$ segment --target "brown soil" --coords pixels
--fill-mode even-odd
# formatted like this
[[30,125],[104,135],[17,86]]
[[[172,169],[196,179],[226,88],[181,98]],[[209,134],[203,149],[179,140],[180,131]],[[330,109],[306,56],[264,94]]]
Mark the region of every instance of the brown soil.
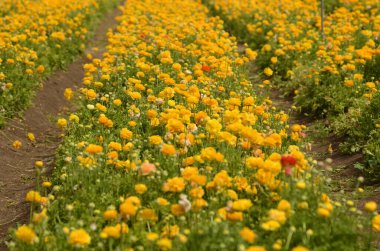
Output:
[[[36,160],[43,160],[48,170],[52,170],[54,163],[54,154],[61,141],[61,132],[56,127],[55,122],[58,116],[62,115],[75,108],[64,99],[63,94],[65,88],[70,88],[75,89],[81,82],[84,76],[83,64],[88,62],[87,58],[83,56],[68,66],[65,71],[59,71],[55,73],[43,82],[41,89],[37,92],[32,106],[25,111],[25,115],[21,118],[13,119],[8,121],[4,129],[0,131],[0,250],[7,250],[5,243],[6,238],[9,228],[28,221],[29,213],[29,204],[25,202],[25,194],[35,186],[35,171],[34,164]],[[118,22],[114,18],[122,13],[118,8],[107,14],[97,28],[93,37],[88,46],[86,53],[91,53],[94,57],[99,58],[105,50],[107,38],[106,34],[109,28],[114,28]],[[27,139],[27,132],[33,132],[36,138],[36,143],[32,145]],[[18,150],[12,149],[12,143],[16,140],[22,141],[22,148]],[[91,49],[96,47],[100,50]]]

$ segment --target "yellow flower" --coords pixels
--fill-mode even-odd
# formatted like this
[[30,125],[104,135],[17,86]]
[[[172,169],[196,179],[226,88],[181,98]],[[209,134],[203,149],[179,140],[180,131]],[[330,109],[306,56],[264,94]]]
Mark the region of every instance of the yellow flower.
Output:
[[183,191],[186,185],[185,180],[181,177],[173,177],[175,178],[168,179],[166,183],[163,186],[163,191],[168,192],[179,192]]
[[164,144],[161,149],[161,152],[165,155],[174,155],[176,154],[176,150],[174,146],[170,144]]
[[119,106],[123,103],[122,102],[120,99],[115,99],[113,102],[114,105]]
[[344,85],[348,87],[352,87],[354,85],[354,81],[352,80],[345,80],[344,83]]
[[78,116],[74,114],[70,114],[69,119],[70,121],[78,123],[79,121],[79,117]]
[[161,251],[162,250],[170,250],[172,247],[172,241],[170,239],[164,238],[162,240],[161,238],[158,242],[157,240],[157,244]]
[[27,136],[29,140],[29,141],[34,142],[36,141],[35,137],[33,133],[28,133]]
[[52,183],[47,181],[46,181],[42,183],[42,186],[48,188],[52,186]]
[[299,246],[292,248],[291,251],[309,251],[309,249],[303,246]]
[[36,167],[41,168],[44,166],[44,162],[42,161],[36,161],[35,164]]
[[66,119],[62,118],[60,118],[59,120],[58,118],[57,124],[59,128],[63,129],[67,127],[67,123]]
[[240,236],[246,241],[250,243],[253,243],[254,242],[256,238],[256,234],[250,229],[246,227],[244,227],[240,232]]
[[247,199],[239,199],[241,200],[234,201],[232,205],[232,208],[237,211],[245,211],[249,209],[251,206],[252,208],[252,204],[251,200]]
[[108,146],[109,150],[121,151],[122,149],[122,145],[120,143],[116,142],[112,142],[114,141],[110,142]]
[[72,231],[69,236],[69,244],[76,246],[86,246],[90,244],[91,242],[91,238],[89,234],[83,229],[78,229]]
[[98,110],[102,112],[106,112],[107,110],[107,108],[103,105],[99,103],[98,102],[95,106]]
[[156,233],[150,232],[152,233],[147,233],[146,238],[150,241],[154,241],[158,239],[159,235]]
[[237,222],[238,221],[243,221],[243,213],[241,212],[231,212],[233,213],[228,213],[226,214],[226,218],[231,221]]
[[275,251],[280,250],[282,249],[282,241],[280,239],[276,240],[276,241],[272,246],[273,250],[277,250]]
[[377,203],[373,201],[370,201],[364,204],[366,205],[364,207],[366,211],[370,212],[374,212],[377,208]]
[[89,144],[86,148],[85,152],[86,151],[89,154],[98,154],[102,152],[103,152],[103,147],[102,147],[98,145],[93,144]]
[[29,191],[26,195],[26,201],[31,202],[35,202],[39,203],[40,202],[42,197],[41,196],[39,192],[35,191]]
[[24,225],[22,225],[17,229],[15,234],[16,236],[19,240],[28,244],[32,244],[36,242],[38,240],[37,237],[37,236],[33,229],[28,226]]
[[168,131],[172,133],[180,132],[184,132],[185,128],[185,126],[180,120],[174,119],[169,119],[166,128],[167,126]]
[[157,215],[153,209],[145,208],[140,211],[139,210],[138,218],[144,220],[150,221],[152,222],[156,222],[158,220],[158,216]]
[[227,192],[228,196],[233,200],[237,200],[238,199],[238,195],[234,190],[228,189]]
[[273,75],[273,70],[270,68],[268,67],[264,69],[264,74],[269,77]]
[[15,140],[12,145],[12,146],[14,149],[19,150],[22,146],[22,142],[18,140]]
[[124,223],[120,224],[118,224],[114,226],[108,226],[104,227],[101,233],[101,237],[104,238],[113,238],[117,239],[120,238],[121,234],[129,233],[128,232],[128,225],[127,225]]
[[107,220],[111,220],[116,219],[118,214],[116,210],[114,209],[110,209],[108,210],[107,210],[103,213],[103,217]]
[[185,213],[185,209],[182,205],[178,204],[173,204],[170,209],[172,214],[175,216],[180,216],[185,214],[186,212]]
[[301,132],[302,130],[302,126],[298,124],[293,124],[291,128],[292,132]]
[[286,215],[285,212],[275,209],[270,209],[268,213],[268,219],[277,221],[278,222],[281,224],[284,224],[287,218],[286,219]]
[[257,55],[258,55],[257,52],[254,51],[249,48],[248,47],[245,51],[246,54],[251,61],[256,59]]
[[372,229],[375,231],[380,232],[380,215],[376,215],[372,220]]
[[64,96],[66,100],[71,100],[73,98],[74,94],[71,88],[66,88],[64,92]]
[[136,183],[135,188],[136,193],[140,194],[144,194],[148,189],[146,185],[144,184],[137,184]]
[[285,200],[281,200],[278,205],[277,208],[279,210],[285,212],[285,213],[287,217],[290,216],[292,207],[291,208],[291,203],[290,205],[289,201]]
[[161,197],[160,197],[156,199],[156,201],[160,206],[164,206],[169,205],[169,202],[165,199]]
[[266,251],[265,247],[261,246],[251,246],[246,249],[244,250],[247,251]]
[[215,150],[216,149],[212,147],[208,147],[201,150],[201,156],[203,160],[208,160],[210,161],[215,160],[219,162],[221,162],[225,159],[224,158],[223,154],[219,153]]
[[302,190],[306,188],[306,183],[303,181],[298,181],[296,184],[296,186],[297,188]]
[[222,170],[214,176],[213,183],[214,183],[216,187],[221,188],[226,187],[230,187],[231,185],[231,178],[225,170]]
[[176,71],[181,71],[181,65],[179,63],[175,63],[172,65],[172,69]]
[[9,90],[13,88],[13,84],[9,82],[5,84],[5,88],[7,88]]
[[249,169],[263,168],[264,164],[264,160],[262,158],[258,157],[249,157],[247,158],[245,163],[246,167],[251,168]]
[[45,219],[47,219],[47,211],[48,210],[44,209],[39,213],[34,213],[33,216],[33,222],[37,222],[38,223]]
[[135,216],[137,211],[141,204],[140,199],[134,196],[130,196],[132,197],[128,197],[119,207],[120,212],[123,217],[128,217]]
[[220,132],[222,128],[222,126],[217,120],[213,119],[212,119],[208,121],[206,125],[206,130],[211,134],[216,134]]
[[261,228],[267,231],[276,231],[281,226],[280,223],[274,220],[270,220],[261,224]]
[[120,137],[123,139],[127,140],[131,140],[133,135],[133,133],[129,130],[126,128],[122,128],[120,132]]
[[317,214],[322,217],[324,218],[328,218],[330,215],[330,211],[328,209],[324,208],[321,208],[321,207],[317,209]]
[[85,93],[87,99],[89,100],[93,100],[95,99],[97,94],[96,93],[93,89],[88,89]]

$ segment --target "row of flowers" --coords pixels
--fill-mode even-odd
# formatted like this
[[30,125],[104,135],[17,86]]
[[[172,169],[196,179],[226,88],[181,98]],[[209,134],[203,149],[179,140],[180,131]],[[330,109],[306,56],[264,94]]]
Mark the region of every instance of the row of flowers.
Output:
[[258,52],[258,59],[256,63],[263,71],[262,75],[266,85],[273,83],[281,92],[293,97],[296,106],[306,112],[318,117],[322,116],[327,117],[330,123],[330,129],[339,136],[348,137],[342,149],[351,152],[364,151],[371,176],[377,175],[380,162],[380,117],[379,113],[380,95],[377,90],[379,85],[380,49],[379,37],[380,31],[380,3],[375,0],[366,0],[362,1],[350,0],[326,1],[325,10],[325,15],[322,29],[320,1],[314,0],[301,1],[279,0],[258,1],[254,0],[231,1],[221,0],[206,1],[215,12],[221,15],[230,27],[241,39]]
[[56,69],[63,67],[84,49],[89,33],[97,19],[108,9],[115,5],[117,1],[111,1],[101,0],[97,1],[59,0],[50,1],[46,0],[27,0],[6,0],[1,2],[0,18],[0,127],[4,124],[5,120],[21,110],[30,102],[34,90],[38,87],[42,77],[46,76]]
[[[273,106],[271,100],[257,95],[253,91],[253,85],[247,78],[246,63],[255,59],[256,53],[248,48],[243,55],[238,53],[236,39],[223,30],[223,22],[217,17],[209,17],[207,8],[198,1],[186,0],[175,2],[168,0],[129,0],[123,8],[116,31],[108,33],[108,49],[103,58],[84,65],[86,72],[81,89],[75,94],[68,88],[65,93],[66,99],[76,99],[80,104],[80,109],[68,117],[59,119],[57,125],[68,132],[58,154],[58,163],[49,182],[44,175],[44,162],[36,163],[39,185],[25,197],[31,204],[31,223],[14,229],[12,241],[8,243],[11,250],[73,250],[77,248],[92,250],[289,250],[297,251],[316,250],[371,250],[375,232],[380,230],[380,217],[376,213],[377,206],[375,202],[366,203],[364,211],[358,210],[354,202],[340,195],[330,196],[326,193],[328,182],[314,167],[315,161],[308,159],[303,151],[304,125],[288,125],[286,114]],[[354,196],[364,191],[359,188],[349,195]],[[327,169],[331,163],[327,160],[324,165]]]

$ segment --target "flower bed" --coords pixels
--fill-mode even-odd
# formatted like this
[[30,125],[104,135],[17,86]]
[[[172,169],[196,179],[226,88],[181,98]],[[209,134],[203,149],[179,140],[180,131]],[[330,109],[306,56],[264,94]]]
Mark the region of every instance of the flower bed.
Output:
[[[288,116],[271,105],[271,100],[253,94],[252,84],[247,80],[245,63],[257,55],[248,48],[245,55],[238,55],[236,40],[223,30],[223,22],[218,18],[208,16],[207,8],[197,1],[185,0],[178,2],[163,0],[129,0],[124,8],[116,31],[109,34],[108,50],[104,57],[84,66],[87,72],[79,96],[81,107],[76,113],[58,121],[58,125],[68,132],[58,155],[58,161],[51,183],[42,178],[40,189],[27,193],[27,201],[31,202],[31,224],[18,227],[10,244],[12,250],[72,250],[78,247],[94,250],[357,250],[371,250],[374,231],[380,230],[380,218],[373,213],[376,209],[376,203],[366,205],[366,212],[358,211],[353,201],[337,198],[332,199],[326,193],[324,177],[313,168],[314,162],[304,157],[302,139],[304,126],[287,124]],[[43,170],[43,163],[37,163],[37,170]]]

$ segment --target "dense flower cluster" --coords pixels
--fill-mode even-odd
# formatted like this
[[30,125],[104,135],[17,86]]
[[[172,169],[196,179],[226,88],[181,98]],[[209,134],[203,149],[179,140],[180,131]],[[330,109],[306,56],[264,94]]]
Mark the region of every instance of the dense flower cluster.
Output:
[[[257,56],[249,48],[244,55],[238,53],[236,39],[223,30],[223,23],[218,17],[209,17],[207,8],[198,1],[186,0],[174,2],[167,0],[129,0],[123,8],[116,31],[108,33],[108,50],[102,59],[93,59],[91,63],[84,65],[86,72],[80,92],[81,108],[67,119],[60,119],[57,125],[68,130],[66,139],[59,152],[58,168],[54,171],[51,192],[47,194],[46,187],[28,193],[27,200],[32,202],[33,222],[16,230],[14,239],[10,246],[16,250],[69,250],[75,247],[97,250],[349,250],[371,249],[371,223],[376,205],[368,205],[368,213],[357,210],[353,202],[330,198],[325,192],[323,176],[313,169],[313,161],[308,159],[302,149],[303,125],[287,125],[288,116],[274,107],[269,99],[254,95],[252,83],[247,79],[245,64]],[[380,229],[377,215],[372,226],[375,231]]]
[[116,1],[64,0],[5,0],[1,2],[0,18],[0,127],[4,121],[4,118],[11,116],[25,107],[31,99],[32,91],[37,88],[41,78],[54,69],[61,68],[84,48],[84,43],[88,37],[88,30],[91,29],[96,18]]
[[348,141],[344,149],[355,152],[363,149],[369,164],[377,169],[372,171],[372,175],[377,172],[380,161],[380,143],[379,139],[380,117],[380,96],[378,92],[380,80],[379,70],[380,66],[380,3],[376,0],[350,0],[326,1],[324,24],[321,21],[319,0],[267,0],[263,1],[249,0],[236,1],[212,0],[205,2],[209,3],[227,22],[233,30],[240,34],[240,38],[259,51],[257,64],[263,69],[264,84],[268,85],[272,82],[284,93],[294,96],[295,104],[303,110],[316,116],[328,116],[331,122],[331,128],[340,136],[348,136]]

